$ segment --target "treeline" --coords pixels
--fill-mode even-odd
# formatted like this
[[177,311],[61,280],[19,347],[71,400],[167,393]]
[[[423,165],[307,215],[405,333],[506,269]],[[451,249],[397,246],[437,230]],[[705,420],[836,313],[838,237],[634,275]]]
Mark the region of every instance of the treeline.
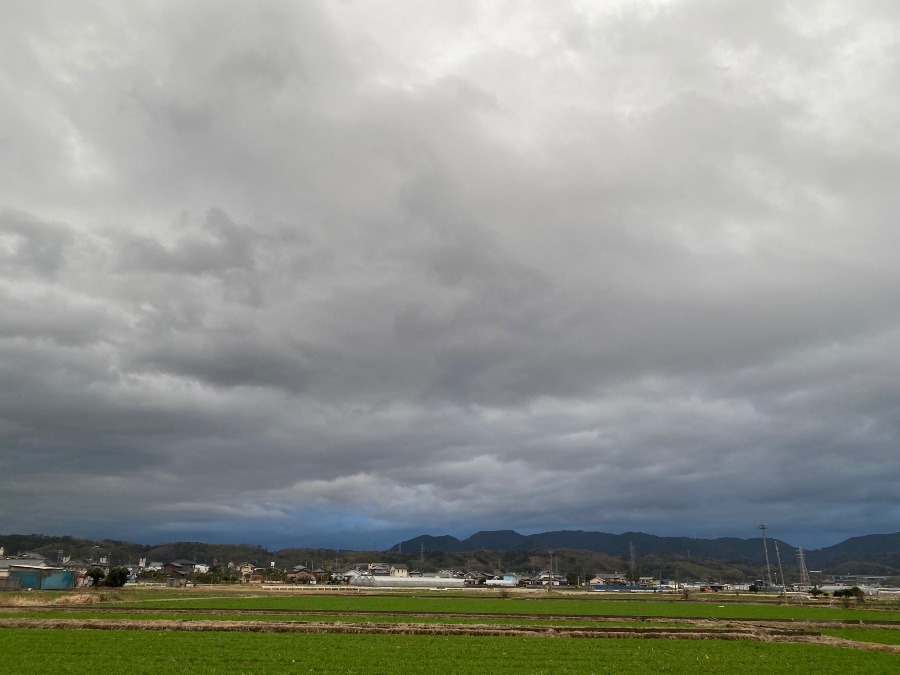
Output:
[[[551,569],[565,576],[575,576],[582,579],[605,573],[627,573],[631,567],[630,556],[567,548],[503,551],[483,549],[468,552],[432,550],[353,551],[317,548],[292,548],[270,551],[261,546],[248,544],[223,544],[196,542],[174,542],[155,545],[145,545],[111,539],[89,540],[66,536],[29,535],[0,535],[0,544],[8,556],[27,551],[36,552],[54,561],[65,556],[93,560],[108,556],[114,566],[137,564],[141,558],[162,563],[183,559],[205,564],[250,563],[258,567],[288,570],[302,564],[314,569],[332,570],[375,561],[406,564],[410,569],[428,573],[448,569],[529,574]],[[728,561],[705,557],[651,553],[642,555],[640,549],[636,549],[635,566],[640,575],[679,581],[714,580],[726,583],[749,583],[765,577],[765,568],[756,561]],[[864,574],[900,577],[900,560],[896,566],[883,561],[894,562],[891,554],[875,553],[861,560],[850,557],[848,549],[844,549],[833,566],[820,567],[827,574]],[[782,559],[784,579],[789,583],[801,580],[796,559]],[[772,558],[772,573],[779,573],[774,554]]]

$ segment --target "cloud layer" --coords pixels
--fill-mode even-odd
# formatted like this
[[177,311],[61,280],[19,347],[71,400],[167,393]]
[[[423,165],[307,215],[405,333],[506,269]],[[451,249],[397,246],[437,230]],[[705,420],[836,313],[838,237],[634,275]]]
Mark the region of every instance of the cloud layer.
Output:
[[148,541],[179,538],[245,540],[272,545],[387,546],[406,534],[574,528],[664,534],[752,536],[763,519],[773,535],[813,547],[853,534],[896,530],[900,473],[900,278],[898,102],[900,11],[892,2],[684,2],[631,3],[45,2],[17,6],[0,28],[0,506],[4,531],[62,532]]

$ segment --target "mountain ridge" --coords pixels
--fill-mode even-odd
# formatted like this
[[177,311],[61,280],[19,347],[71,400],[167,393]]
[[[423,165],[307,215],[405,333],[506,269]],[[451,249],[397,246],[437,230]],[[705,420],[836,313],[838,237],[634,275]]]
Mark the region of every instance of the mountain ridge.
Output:
[[[744,539],[733,537],[702,539],[686,537],[665,537],[638,532],[627,532],[619,534],[578,530],[561,530],[525,535],[512,530],[482,530],[462,540],[450,535],[421,535],[394,545],[387,550],[423,550],[459,553],[478,550],[517,551],[551,548],[584,550],[613,555],[628,555],[632,544],[638,554],[672,555],[714,559],[732,562],[747,562],[760,563],[765,561],[766,552],[759,537]],[[826,548],[803,550],[808,566],[832,565],[862,558],[895,567],[900,566],[900,533],[858,535]],[[772,563],[781,554],[791,565],[799,548],[783,540],[768,538],[768,554]]]
[[[638,532],[616,534],[578,530],[561,530],[525,535],[512,530],[481,530],[462,540],[450,535],[419,535],[381,551],[303,547],[293,547],[270,551],[259,545],[193,542],[169,542],[150,545],[109,539],[93,540],[67,536],[0,534],[0,546],[5,546],[7,556],[32,549],[54,560],[60,555],[89,558],[110,553],[117,563],[136,562],[140,558],[164,561],[183,558],[204,562],[249,561],[266,567],[274,560],[280,565],[292,565],[299,561],[318,561],[322,565],[341,557],[342,564],[381,557],[414,564],[417,560],[429,558],[434,565],[453,565],[452,559],[485,557],[485,552],[508,553],[509,558],[536,559],[553,551],[557,555],[563,552],[570,557],[578,551],[605,559],[611,565],[627,564],[632,544],[639,564],[655,565],[661,560],[680,561],[685,564],[699,564],[702,560],[760,568],[766,562],[761,537],[746,539],[731,537],[708,539],[684,537],[664,537]],[[828,547],[804,550],[808,570],[828,569],[836,573],[863,573],[877,575],[900,574],[900,533],[857,535]],[[767,545],[770,564],[776,565],[779,554],[785,569],[797,567],[796,548],[786,541],[770,538]]]

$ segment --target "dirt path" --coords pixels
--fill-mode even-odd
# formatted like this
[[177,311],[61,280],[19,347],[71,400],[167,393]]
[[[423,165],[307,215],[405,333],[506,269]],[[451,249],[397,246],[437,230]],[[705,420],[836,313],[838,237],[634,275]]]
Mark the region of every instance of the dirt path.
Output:
[[133,615],[149,614],[182,615],[214,615],[286,617],[318,616],[360,618],[396,617],[430,619],[481,619],[535,621],[582,621],[586,623],[641,623],[650,626],[655,623],[674,624],[693,626],[765,626],[787,630],[818,628],[845,628],[878,627],[900,629],[900,622],[869,620],[848,621],[839,619],[803,620],[724,618],[709,619],[699,618],[635,615],[587,615],[556,613],[522,613],[500,614],[464,612],[403,612],[384,610],[338,610],[230,608],[176,608],[124,607],[113,604],[55,604],[0,606],[0,616],[5,613],[33,612],[74,613],[88,612],[106,615],[126,614]]

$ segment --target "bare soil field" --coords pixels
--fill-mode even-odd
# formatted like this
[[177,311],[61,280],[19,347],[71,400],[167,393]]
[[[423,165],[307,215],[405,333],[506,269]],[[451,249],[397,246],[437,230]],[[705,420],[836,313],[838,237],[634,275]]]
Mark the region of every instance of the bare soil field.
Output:
[[810,628],[776,622],[754,623],[699,621],[679,621],[685,628],[657,627],[550,627],[525,625],[381,623],[332,621],[316,622],[197,620],[86,619],[0,618],[0,627],[42,629],[118,630],[253,632],[286,633],[387,634],[422,635],[550,637],[591,638],[644,638],[690,640],[743,640],[766,642],[817,644],[895,653],[900,653],[900,646],[860,642],[822,635]]

